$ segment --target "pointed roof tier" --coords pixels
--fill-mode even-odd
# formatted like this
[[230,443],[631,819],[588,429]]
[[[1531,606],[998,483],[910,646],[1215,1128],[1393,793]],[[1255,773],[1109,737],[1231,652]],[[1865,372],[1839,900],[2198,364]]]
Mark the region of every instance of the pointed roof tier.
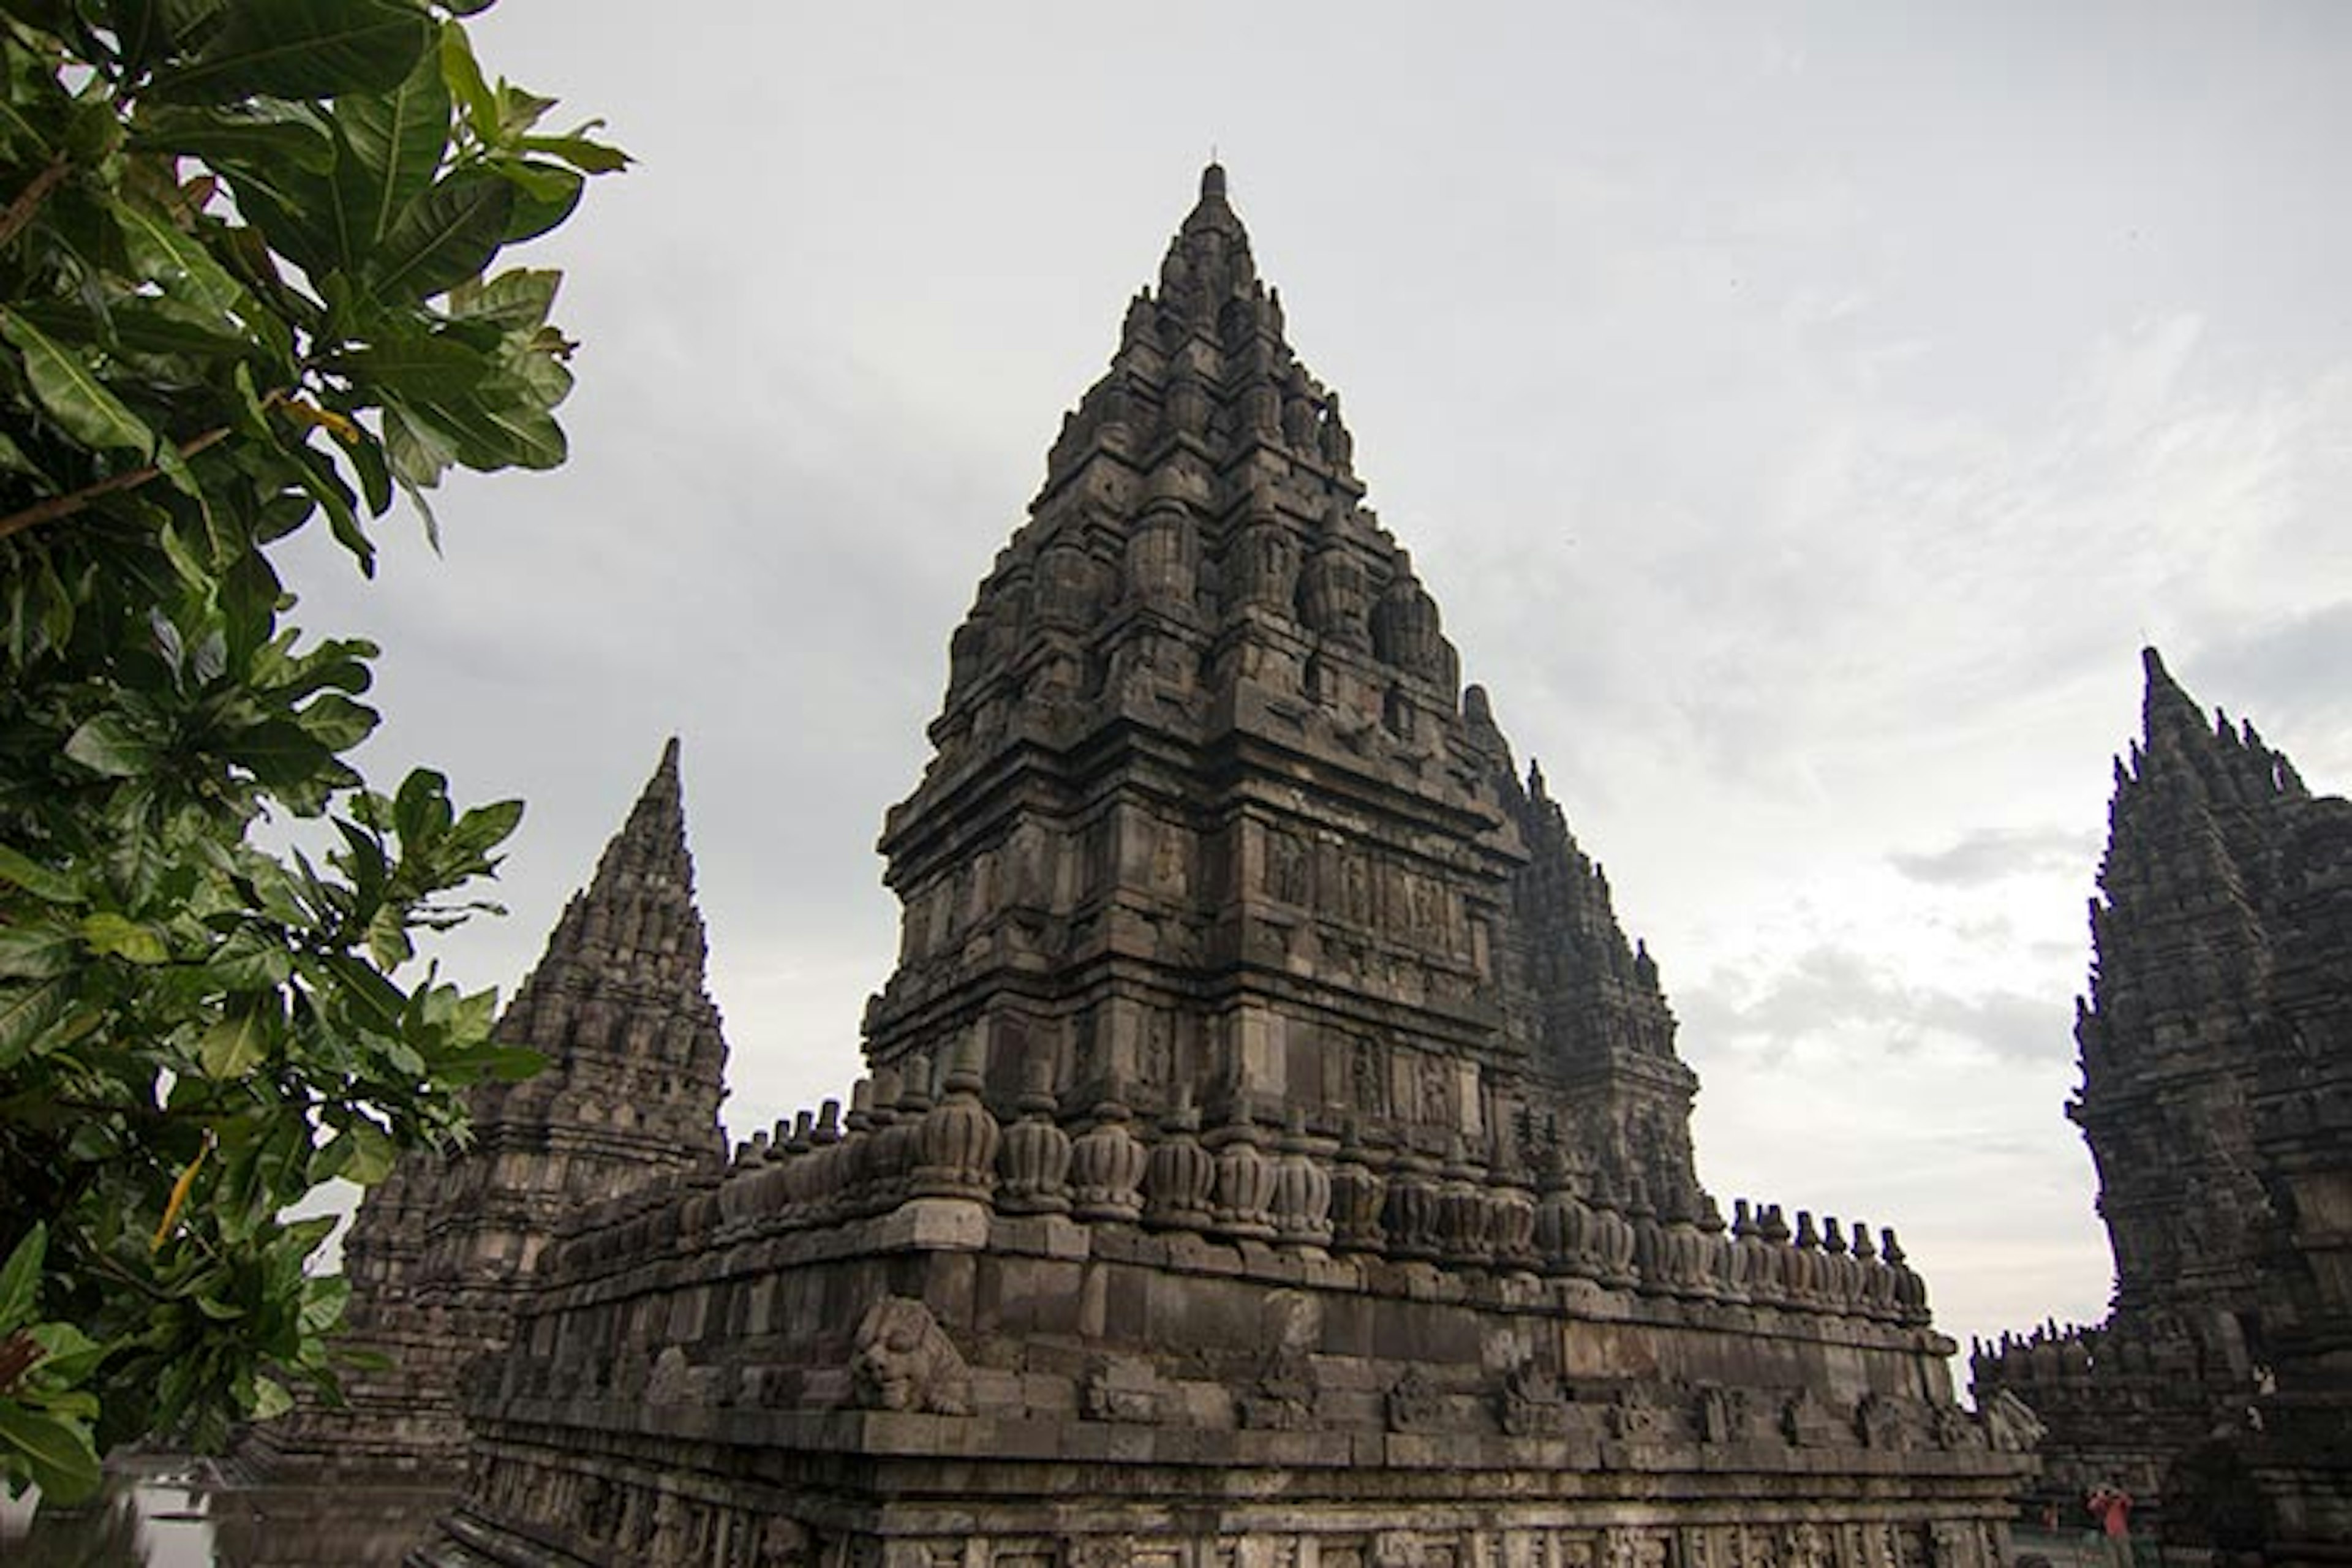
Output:
[[950,643],[949,688],[922,785],[889,816],[882,846],[906,910],[902,963],[867,1016],[868,1050],[877,1067],[966,1046],[986,1056],[992,1093],[1017,1094],[1020,1058],[1049,1057],[1066,1102],[1113,1089],[1156,1111],[1181,1089],[1279,1127],[1293,1110],[1333,1134],[1350,1115],[1439,1150],[1454,1134],[1488,1145],[1550,1127],[1595,1145],[1590,1163],[1687,1196],[1690,1075],[1677,1059],[1654,966],[1624,939],[1598,872],[1576,847],[1556,805],[1523,790],[1483,693],[1465,707],[1457,654],[1408,553],[1365,504],[1339,395],[1313,377],[1288,343],[1280,297],[1259,278],[1247,235],[1213,163],[1149,288],[1131,300],[1108,368],[1066,418],[1026,522],[1001,552]]

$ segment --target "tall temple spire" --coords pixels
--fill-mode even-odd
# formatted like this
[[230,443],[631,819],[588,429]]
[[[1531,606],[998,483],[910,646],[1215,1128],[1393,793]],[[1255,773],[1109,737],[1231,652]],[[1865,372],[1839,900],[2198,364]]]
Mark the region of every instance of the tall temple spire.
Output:
[[1029,518],[997,559],[950,646],[950,680],[925,780],[886,824],[887,879],[905,904],[902,963],[867,1016],[868,1053],[878,1068],[936,1053],[949,1029],[986,1058],[992,1092],[1011,1103],[1025,1058],[1050,1058],[1076,1104],[1114,1089],[1155,1114],[1179,1092],[1280,1126],[1293,1112],[1331,1133],[1351,1114],[1443,1152],[1449,1136],[1487,1141],[1530,1118],[1587,1146],[1578,1157],[1612,1180],[1641,1175],[1660,1196],[1695,1189],[1686,1122],[1696,1079],[1677,1058],[1655,968],[1618,927],[1604,878],[1576,847],[1559,806],[1522,787],[1484,694],[1465,702],[1458,655],[1409,553],[1366,504],[1339,400],[1299,360],[1214,163],[1147,288],[1130,301],[1109,366],[1066,418]]
[[504,1347],[515,1306],[528,1296],[537,1256],[586,1206],[657,1180],[716,1169],[726,1152],[718,1121],[726,1054],[719,1014],[705,987],[705,929],[696,904],[683,807],[678,742],[673,737],[586,887],[568,901],[538,963],[498,1022],[497,1037],[545,1058],[541,1071],[519,1082],[481,1084],[472,1093],[473,1143],[446,1158],[415,1152],[363,1197],[343,1249],[354,1291],[350,1318],[354,1338],[394,1364],[353,1381],[348,1412],[310,1411],[264,1430],[265,1463],[289,1469],[379,1460],[443,1473],[461,1466],[466,1436],[455,1405],[458,1369],[475,1355]]
[[2289,762],[2246,725],[2206,714],[2148,647],[2140,738],[2116,765],[2109,837],[2090,911],[2095,961],[2075,1023],[2083,1084],[2066,1113],[2080,1125],[2100,1175],[2099,1206],[2116,1261],[2113,1311],[2100,1327],[2006,1340],[1978,1356],[1977,1397],[2009,1388],[2045,1418],[2049,1485],[2060,1494],[2118,1477],[2164,1520],[2168,1538],[2193,1539],[2213,1498],[2182,1482],[2222,1473],[2219,1455],[2265,1493],[2277,1561],[2318,1560],[2283,1542],[2340,1540],[2352,1510],[2352,1474],[2336,1437],[2351,1405],[2342,1368],[2352,1362],[2352,1245],[2339,1221],[2352,1188],[2352,805],[2309,795]]
[[569,1115],[558,1103],[578,1096],[609,1097],[614,1118],[637,1123],[646,1138],[666,1151],[647,1154],[664,1164],[687,1164],[724,1152],[716,1121],[725,1059],[719,1014],[706,989],[706,931],[694,896],[693,866],[686,837],[678,742],[671,738],[623,826],[604,849],[590,884],[568,900],[538,965],[522,983],[499,1023],[499,1037],[549,1057],[549,1070],[497,1092],[478,1110],[478,1122]]
[[2084,1085],[2068,1111],[2082,1126],[2104,1180],[2103,1210],[2116,1257],[2119,1304],[2169,1299],[2204,1280],[2225,1291],[2241,1272],[2238,1258],[2181,1246],[2184,1208],[2218,1205],[2249,1217],[2267,1209],[2244,1155],[2246,1084],[2220,1047],[2271,1011],[2273,960],[2263,910],[2279,805],[2302,795],[2284,759],[2222,718],[2209,721],[2153,647],[2144,650],[2143,731],[2126,766],[2120,761],[2092,916],[2095,963],[2076,1027]]

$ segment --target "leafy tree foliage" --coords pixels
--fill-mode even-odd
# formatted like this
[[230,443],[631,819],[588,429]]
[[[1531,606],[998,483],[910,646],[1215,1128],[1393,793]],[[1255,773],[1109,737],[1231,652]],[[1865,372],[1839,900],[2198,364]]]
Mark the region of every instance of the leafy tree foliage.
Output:
[[370,522],[451,468],[551,468],[565,453],[551,410],[569,390],[568,343],[548,322],[557,275],[495,267],[502,249],[561,224],[590,175],[626,161],[589,133],[542,129],[551,101],[482,76],[458,20],[488,0],[0,0],[0,1477],[68,1499],[96,1483],[99,1454],[133,1437],[216,1443],[235,1422],[283,1411],[302,1382],[331,1386],[328,1342],[345,1287],[303,1271],[331,1222],[281,1220],[288,1205],[329,1178],[380,1179],[398,1148],[460,1134],[467,1085],[536,1064],[489,1041],[492,998],[400,972],[416,932],[464,918],[463,884],[489,871],[520,803],[458,811],[437,774],[419,770],[389,794],[368,789],[347,758],[373,728],[367,643],[301,637],[268,553],[271,543],[319,520],[372,572]]

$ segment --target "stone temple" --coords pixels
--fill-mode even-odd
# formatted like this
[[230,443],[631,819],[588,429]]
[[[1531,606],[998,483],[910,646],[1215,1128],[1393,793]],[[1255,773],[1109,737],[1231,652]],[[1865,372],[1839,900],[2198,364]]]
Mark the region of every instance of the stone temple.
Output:
[[2102,1480],[2125,1485],[2165,1539],[2299,1563],[2352,1563],[2352,802],[2309,794],[2291,763],[2247,725],[2206,717],[2148,650],[2143,738],[2116,766],[2109,841],[2091,912],[2095,954],[2089,997],[2077,1005],[2083,1088],[2068,1109],[2092,1149],[2116,1271],[2112,1313],[2096,1328],[2043,1328],[1975,1348],[1976,1393],[2012,1392],[2047,1422],[2045,1495],[2066,1508]]
[[[1978,1416],[1957,1405],[1923,1284],[1890,1233],[1743,1200],[1728,1225],[1694,1171],[1689,1072],[1650,955],[1622,934],[1604,880],[1532,768],[1523,774],[1404,552],[1365,506],[1338,398],[1305,371],[1213,165],[1150,289],[1131,301],[1109,369],[1063,423],[1040,492],[954,634],[931,763],[880,841],[904,919],[898,963],[863,1022],[870,1073],[849,1095],[720,1157],[713,1124],[720,1047],[703,983],[672,754],[514,1006],[512,1030],[560,1065],[487,1108],[481,1148],[372,1195],[356,1247],[369,1333],[402,1348],[466,1335],[467,1498],[417,1559],[433,1563],[1235,1568],[1897,1568],[2000,1563],[2032,1419],[2011,1400]],[[363,1415],[449,1458],[446,1420],[404,1406],[456,1375],[436,1352]]]
[[543,1054],[548,1068],[519,1083],[487,1083],[471,1091],[472,1146],[450,1159],[408,1156],[365,1195],[343,1244],[352,1337],[394,1364],[344,1375],[345,1408],[310,1407],[254,1428],[243,1456],[265,1476],[446,1486],[464,1469],[467,1436],[455,1399],[461,1365],[506,1343],[508,1327],[533,1288],[538,1253],[582,1207],[667,1177],[708,1170],[725,1158],[719,1117],[725,1055],[719,1014],[704,988],[705,945],[685,837],[677,742],[671,742],[625,825],[603,855],[592,883],[564,910],[542,959],[499,1018],[498,1038]]

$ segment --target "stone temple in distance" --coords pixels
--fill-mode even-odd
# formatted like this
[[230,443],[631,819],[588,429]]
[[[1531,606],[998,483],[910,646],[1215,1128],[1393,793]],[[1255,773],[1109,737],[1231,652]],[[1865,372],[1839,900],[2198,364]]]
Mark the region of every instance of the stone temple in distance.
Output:
[[486,1092],[471,1152],[407,1165],[364,1204],[350,1246],[359,1331],[403,1361],[357,1389],[351,1413],[306,1412],[268,1441],[289,1468],[355,1456],[456,1480],[465,1499],[414,1561],[436,1564],[886,1565],[889,1568],[1982,1568],[2002,1562],[2036,1423],[2014,1398],[1959,1406],[1923,1284],[1891,1232],[1743,1199],[1728,1216],[1697,1179],[1688,1128],[1694,1089],[1652,957],[1622,931],[1604,879],[1459,664],[1410,557],[1365,505],[1338,397],[1304,369],[1213,165],[1150,289],[1130,303],[1109,368],[1062,425],[1041,491],[955,631],[931,763],[880,841],[903,915],[898,962],[864,1018],[867,1079],[728,1156],[716,1124],[723,1050],[704,976],[673,748],[501,1026],[552,1059],[545,1078]]

